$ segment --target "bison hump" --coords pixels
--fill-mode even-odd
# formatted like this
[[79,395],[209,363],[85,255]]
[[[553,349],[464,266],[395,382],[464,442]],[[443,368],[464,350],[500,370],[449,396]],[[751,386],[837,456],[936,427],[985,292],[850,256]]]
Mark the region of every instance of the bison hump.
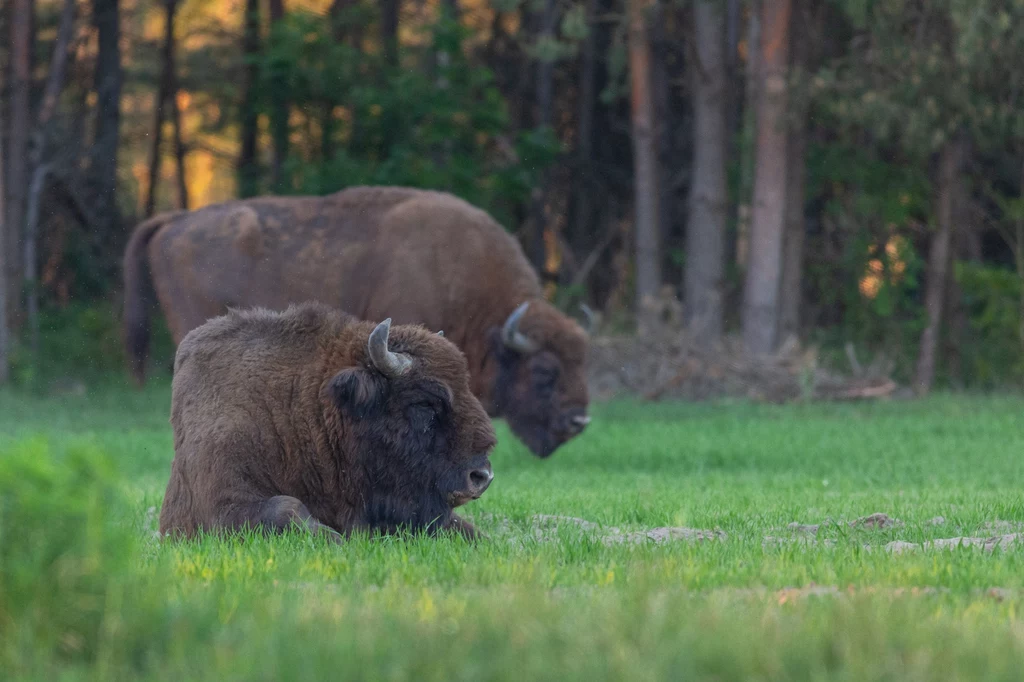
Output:
[[239,206],[232,211],[227,218],[226,225],[235,235],[234,242],[235,246],[239,252],[253,259],[261,259],[265,254],[265,249],[259,216],[255,210],[248,206]]

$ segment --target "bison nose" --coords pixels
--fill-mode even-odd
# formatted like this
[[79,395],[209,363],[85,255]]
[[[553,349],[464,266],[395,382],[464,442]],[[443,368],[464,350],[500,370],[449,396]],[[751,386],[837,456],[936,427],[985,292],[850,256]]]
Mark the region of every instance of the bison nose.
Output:
[[483,494],[490,484],[493,479],[493,472],[489,462],[486,466],[474,469],[469,472],[467,476],[468,490],[473,497],[478,497]]

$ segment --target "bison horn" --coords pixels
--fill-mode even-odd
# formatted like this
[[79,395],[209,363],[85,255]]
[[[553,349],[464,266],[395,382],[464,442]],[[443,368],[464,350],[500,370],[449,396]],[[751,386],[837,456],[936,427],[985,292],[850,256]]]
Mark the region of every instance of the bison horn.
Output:
[[586,319],[586,327],[588,334],[595,334],[597,320],[595,312],[585,303],[581,303],[580,308]]
[[386,376],[393,378],[403,375],[410,369],[412,361],[406,354],[393,352],[388,349],[388,341],[391,322],[391,318],[388,318],[375,327],[369,337],[367,348],[372,363],[376,369]]
[[529,306],[529,302],[524,302],[517,307],[509,316],[503,326],[502,331],[502,341],[508,347],[518,352],[526,354],[532,353],[537,350],[537,344],[531,340],[518,330],[518,325],[521,318],[525,313]]
[[443,337],[444,337],[444,332],[443,330],[439,330],[437,333],[438,336]]

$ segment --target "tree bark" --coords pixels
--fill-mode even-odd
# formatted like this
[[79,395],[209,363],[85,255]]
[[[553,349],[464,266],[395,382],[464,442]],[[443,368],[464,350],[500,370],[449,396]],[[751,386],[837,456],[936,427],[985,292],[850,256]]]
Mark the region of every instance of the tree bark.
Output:
[[394,68],[398,66],[398,33],[400,14],[401,0],[382,0],[380,4],[381,10],[380,28],[381,42],[387,63]]
[[[10,340],[8,320],[8,281],[6,268],[10,255],[7,245],[8,233],[5,218],[6,214],[5,189],[4,177],[5,173],[4,135],[0,135],[0,387],[9,381],[9,356]],[[4,117],[3,107],[0,107],[0,133],[4,130]],[[4,73],[0,68],[0,91],[3,91],[4,81]]]
[[696,60],[691,67],[693,78],[694,144],[690,201],[686,240],[686,260],[684,276],[684,305],[687,328],[696,342],[706,347],[720,341],[723,325],[724,248],[727,213],[727,185],[726,164],[729,142],[727,123],[726,96],[727,81],[723,8],[713,0],[697,0],[693,5]]
[[[271,134],[273,142],[273,153],[271,173],[271,181],[274,193],[282,193],[285,189],[284,166],[289,152],[289,104],[286,91],[286,81],[284,74],[276,72],[272,74],[270,100],[271,98]],[[270,0],[269,9],[270,19],[272,28],[284,19],[285,13],[284,0]]]
[[914,389],[918,396],[928,395],[934,382],[938,343],[941,329],[949,266],[951,245],[955,213],[955,201],[965,147],[964,141],[958,138],[947,141],[940,152],[936,192],[936,215],[937,225],[931,241],[925,278],[925,304],[927,322],[920,339],[918,358],[914,380]]
[[[546,274],[546,253],[544,235],[547,222],[545,212],[547,194],[546,190],[548,174],[545,172],[540,175],[531,195],[531,228],[528,247],[530,259],[544,278]],[[551,127],[553,113],[553,88],[554,64],[550,59],[538,58],[535,86],[536,110],[536,125],[540,127]],[[555,30],[556,16],[554,0],[544,0],[538,39],[543,40],[553,38]]]
[[734,251],[735,263],[741,270],[746,268],[749,252],[752,191],[755,162],[754,158],[756,146],[755,137],[758,113],[757,106],[758,102],[761,28],[761,11],[762,0],[751,0],[749,18],[747,26],[747,58],[741,115],[738,121],[737,153],[740,164],[739,194],[737,198],[735,247]]
[[33,27],[34,0],[12,0],[10,19],[9,53],[11,74],[10,93],[10,128],[8,137],[7,198],[7,261],[5,274],[10,295],[8,299],[8,323],[14,326],[20,324],[22,317],[20,290],[23,274],[23,265],[20,250],[26,205],[30,172],[28,155],[31,125],[31,77],[33,44],[34,40]]
[[240,197],[245,198],[255,196],[259,191],[260,171],[257,158],[258,132],[258,113],[256,99],[256,89],[259,76],[259,67],[256,62],[261,49],[260,30],[260,0],[247,0],[245,10],[243,48],[245,66],[241,107],[241,139],[240,152],[237,164],[237,173]]
[[103,242],[111,238],[120,221],[116,203],[117,169],[120,123],[120,104],[123,76],[121,61],[119,0],[93,0],[93,21],[98,33],[98,50],[95,72],[95,87],[97,94],[96,133],[92,153],[90,174],[95,188],[95,213],[102,222],[106,233],[99,236]]
[[801,319],[804,248],[806,232],[805,206],[806,154],[807,138],[806,121],[801,119],[789,133],[788,148],[788,165],[786,181],[786,210],[783,264],[780,297],[780,340],[792,335],[799,336]]
[[161,151],[165,108],[172,93],[174,68],[173,64],[174,52],[174,20],[178,0],[165,0],[165,29],[161,60],[162,64],[160,80],[154,108],[154,122],[151,140],[150,161],[147,190],[144,208],[144,213],[147,218],[154,214],[156,192],[159,180],[159,172],[162,160]]
[[40,204],[49,168],[44,162],[47,154],[48,128],[56,109],[64,84],[69,48],[74,30],[76,0],[65,0],[50,63],[49,71],[32,137],[31,166],[33,170],[26,208],[26,220],[23,247],[24,290],[26,295],[27,316],[30,333],[30,346],[34,356],[39,352],[39,288],[37,270],[37,247]]
[[[801,320],[804,245],[806,231],[805,208],[805,197],[807,132],[807,109],[801,101],[796,107],[791,100],[787,144],[786,203],[784,246],[780,295],[779,340],[783,341],[790,336],[799,336]],[[810,60],[811,43],[820,35],[809,16],[807,0],[794,0],[795,7],[791,35],[791,69],[806,74]]]
[[750,249],[745,284],[742,318],[743,343],[747,352],[758,355],[771,353],[775,349],[779,326],[779,301],[786,205],[787,147],[786,117],[787,111],[787,75],[791,0],[776,0],[762,4],[759,78],[757,100],[757,148],[755,156],[754,201],[750,233]]
[[588,31],[582,47],[577,137],[577,155],[575,216],[573,234],[574,241],[585,239],[589,229],[592,211],[590,197],[592,177],[593,125],[593,114],[596,101],[596,22],[597,0],[586,0],[585,8]]
[[647,15],[653,5],[652,0],[629,0],[629,64],[631,87],[631,114],[634,169],[634,209],[635,267],[636,279],[635,292],[638,315],[644,315],[647,299],[656,296],[661,283],[661,266],[659,237],[656,126],[651,88],[651,61]]
[[186,155],[187,151],[183,140],[181,114],[177,96],[179,88],[176,72],[172,72],[172,81],[170,98],[174,148],[176,163],[176,178],[178,201],[178,209],[187,211],[189,207],[189,198],[186,167]]

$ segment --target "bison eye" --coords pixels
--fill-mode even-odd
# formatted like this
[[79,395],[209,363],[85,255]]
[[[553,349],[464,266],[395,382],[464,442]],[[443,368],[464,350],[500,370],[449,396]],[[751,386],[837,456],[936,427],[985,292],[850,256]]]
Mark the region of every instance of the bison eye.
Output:
[[437,416],[435,411],[432,406],[425,404],[418,404],[410,407],[408,415],[413,431],[419,433],[426,434],[430,432],[435,428],[437,420]]
[[559,369],[552,367],[536,367],[533,371],[533,378],[535,386],[539,389],[549,389],[553,388],[557,381],[559,374]]

